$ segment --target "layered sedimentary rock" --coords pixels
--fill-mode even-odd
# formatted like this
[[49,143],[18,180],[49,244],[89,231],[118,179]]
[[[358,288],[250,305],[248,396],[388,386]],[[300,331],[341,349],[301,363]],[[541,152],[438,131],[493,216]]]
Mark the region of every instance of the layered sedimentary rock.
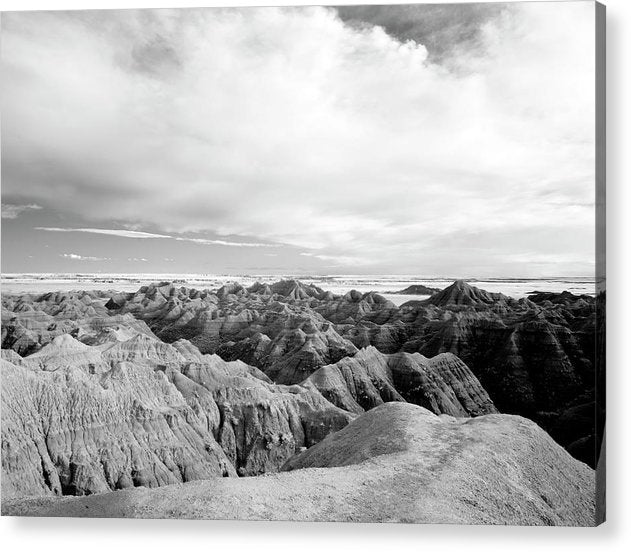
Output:
[[[328,323],[316,313],[303,314],[296,316],[289,314],[279,320],[275,311],[273,315],[267,314],[255,322],[235,341],[231,340],[217,348],[217,353],[225,359],[240,359],[258,366],[276,383],[290,384],[299,382],[321,366],[331,363],[357,352],[357,348],[350,342],[339,335],[332,324]],[[238,339],[246,334],[244,338]]]
[[180,340],[172,346],[140,332],[133,335],[131,328],[108,329],[91,336],[92,345],[86,345],[68,334],[60,335],[31,355],[22,358],[13,351],[3,351],[2,372],[2,442],[3,496],[51,494],[90,494],[140,485],[149,487],[221,476],[250,475],[277,470],[296,451],[311,445],[347,424],[353,416],[329,403],[319,393],[300,387],[274,386],[262,372],[239,361],[226,362],[216,356],[203,355],[189,343]]
[[[569,294],[537,294],[531,299],[514,299],[498,294],[490,294],[462,282],[457,282],[448,288],[424,301],[410,301],[394,311],[389,308],[377,314],[368,313],[353,323],[336,323],[337,332],[360,348],[373,345],[384,353],[417,352],[429,357],[445,352],[455,353],[471,369],[500,411],[520,414],[534,419],[583,460],[594,466],[595,459],[590,447],[576,446],[594,433],[593,421],[588,425],[584,417],[571,432],[566,432],[567,424],[556,424],[560,415],[573,407],[593,400],[594,389],[595,325],[594,299],[587,296],[576,297]],[[580,427],[582,435],[577,437],[576,427]]]
[[105,306],[109,292],[59,292],[36,295],[2,295],[2,349],[12,349],[23,356],[35,352],[58,336],[68,334],[78,337],[85,336],[86,339],[108,329],[126,328],[134,333],[142,333],[153,335],[148,326],[131,315],[113,315]]
[[[499,411],[524,415],[536,421],[578,457],[594,466],[594,417],[588,414],[594,398],[596,335],[596,309],[593,297],[569,294],[534,293],[526,300],[485,292],[460,280],[424,301],[411,301],[399,307],[378,294],[353,291],[340,296],[291,279],[273,284],[256,284],[248,288],[233,283],[215,291],[190,289],[165,282],[142,287],[137,293],[76,293],[2,298],[2,346],[24,355],[38,351],[57,336],[68,332],[86,345],[103,347],[115,333],[121,342],[139,333],[175,345],[183,339],[202,354],[216,354],[228,361],[239,360],[264,372],[272,382],[290,385],[301,383],[321,368],[355,356],[361,350],[372,346],[383,354],[418,353],[429,359],[446,352],[458,356],[470,369]],[[382,401],[396,394],[376,390]],[[348,380],[364,379],[364,372]],[[125,351],[118,351],[119,359],[125,358]]]
[[353,324],[360,320],[369,319],[376,323],[382,323],[388,320],[396,313],[398,309],[393,303],[377,293],[373,292],[362,293],[355,291],[351,291],[342,296],[335,296],[315,306],[315,310],[322,315],[325,319],[335,323],[343,325],[348,323]]
[[497,412],[490,398],[477,379],[465,364],[452,353],[443,353],[430,359],[419,354],[399,353],[388,355],[381,353],[374,347],[360,350],[354,357],[348,357],[335,364],[320,368],[302,384],[307,387],[316,389],[332,403],[348,411],[359,413],[389,401],[405,401],[422,406],[437,414],[468,417]]
[[513,302],[514,300],[502,294],[496,293],[491,293],[468,284],[463,280],[457,280],[451,285],[441,291],[437,292],[424,302],[427,304],[444,307],[447,306],[470,306],[493,305],[499,302]]
[[189,362],[179,370],[169,369],[167,375],[195,412],[208,412],[216,408],[218,417],[213,428],[213,434],[239,475],[255,475],[276,470],[299,449],[313,445],[330,433],[339,430],[354,417],[331,404],[318,393],[298,386],[283,386],[267,383],[265,375],[239,361],[227,363],[216,356],[208,357],[202,362]]
[[322,521],[507,524],[540,525],[594,525],[594,471],[573,458],[532,422],[517,416],[491,415],[470,419],[436,416],[421,407],[403,403],[388,403],[375,408],[288,462],[284,472],[256,478],[225,478],[153,489],[136,489],[84,498],[7,501],[3,502],[3,513],[19,515],[290,520]]
[[438,288],[435,288],[417,284],[418,285],[411,285],[404,289],[392,293],[404,295],[432,295],[436,293],[442,291]]
[[2,497],[48,494],[90,494],[140,485],[149,487],[225,475],[235,475],[234,469],[213,437],[197,420],[181,396],[165,377],[145,366],[122,363],[106,372],[91,374],[80,368],[71,367],[50,372],[14,365],[2,360],[2,469]]
[[137,294],[119,297],[109,306],[119,312],[131,313],[138,318],[144,320],[161,339],[171,342],[181,338],[188,339],[204,353],[218,353],[227,360],[238,359],[261,368],[277,383],[298,383],[320,366],[336,361],[357,351],[353,344],[339,335],[333,326],[311,307],[320,299],[326,299],[331,295],[314,286],[304,285],[294,281],[281,281],[271,286],[255,285],[248,290],[237,284],[222,287],[215,293],[177,288],[168,283],[142,287]]

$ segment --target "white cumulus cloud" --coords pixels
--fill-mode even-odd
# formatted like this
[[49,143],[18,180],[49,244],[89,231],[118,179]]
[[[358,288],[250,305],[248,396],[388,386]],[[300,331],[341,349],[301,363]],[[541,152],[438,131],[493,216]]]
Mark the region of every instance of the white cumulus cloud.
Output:
[[572,260],[549,270],[585,273],[593,263],[594,187],[594,7],[588,2],[521,3],[484,23],[476,50],[458,50],[456,64],[429,63],[426,46],[412,41],[400,42],[379,27],[346,25],[332,9],[167,10],[64,13],[3,14],[3,193],[19,194],[89,219],[159,229],[165,236],[133,230],[108,232],[113,235],[152,238],[207,231],[220,237],[216,244],[251,247],[275,243],[302,247],[328,261],[353,262],[366,259],[381,270],[490,275],[533,272],[527,254],[554,255]]

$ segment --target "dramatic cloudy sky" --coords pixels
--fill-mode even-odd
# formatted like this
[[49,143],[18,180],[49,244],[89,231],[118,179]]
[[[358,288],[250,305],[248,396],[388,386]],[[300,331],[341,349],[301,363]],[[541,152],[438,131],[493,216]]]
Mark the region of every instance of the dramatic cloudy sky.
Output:
[[29,272],[389,273],[434,276],[516,276],[591,275],[594,267],[594,7],[592,2],[534,2],[513,4],[275,9],[232,9],[11,13],[2,16],[2,271]]

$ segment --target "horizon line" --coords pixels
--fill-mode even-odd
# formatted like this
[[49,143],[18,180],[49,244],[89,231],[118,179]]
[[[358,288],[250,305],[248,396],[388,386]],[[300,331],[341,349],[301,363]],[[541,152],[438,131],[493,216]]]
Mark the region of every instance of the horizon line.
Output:
[[317,277],[324,278],[359,277],[404,277],[429,280],[530,280],[579,279],[577,278],[596,280],[596,275],[580,275],[576,276],[562,275],[535,277],[503,276],[491,276],[487,277],[477,276],[449,276],[439,275],[433,276],[412,274],[378,273],[354,274],[329,274],[307,273],[300,274],[293,272],[261,273],[237,273],[233,274],[225,273],[197,272],[0,272],[0,278],[20,276],[101,276],[140,276],[144,275],[151,276],[159,275],[188,276],[227,277],[288,276],[307,278]]

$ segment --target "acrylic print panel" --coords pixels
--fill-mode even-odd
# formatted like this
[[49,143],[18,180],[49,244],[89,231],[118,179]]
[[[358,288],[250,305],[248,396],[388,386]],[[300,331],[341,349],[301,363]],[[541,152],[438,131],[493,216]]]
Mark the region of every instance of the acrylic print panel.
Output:
[[2,15],[2,507],[4,515],[592,526],[604,520],[604,349],[603,8],[593,1],[475,4],[7,12]]

